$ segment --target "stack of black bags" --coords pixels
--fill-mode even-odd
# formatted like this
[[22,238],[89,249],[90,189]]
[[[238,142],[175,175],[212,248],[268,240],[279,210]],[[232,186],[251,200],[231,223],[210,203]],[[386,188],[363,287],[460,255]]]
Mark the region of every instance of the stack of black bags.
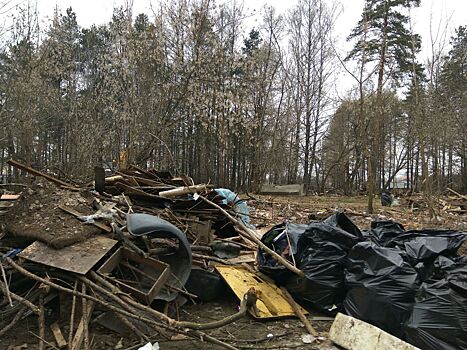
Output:
[[419,230],[405,231],[402,225],[391,221],[373,221],[370,231],[361,232],[343,213],[338,213],[322,222],[313,222],[307,225],[282,224],[275,227],[263,236],[261,241],[293,262],[304,272],[306,278],[300,278],[287,270],[259,248],[258,263],[261,271],[273,278],[278,284],[283,285],[304,305],[330,313],[340,311],[370,323],[422,349],[435,350],[467,349],[467,257],[457,256],[457,250],[467,238],[467,233],[449,230]]

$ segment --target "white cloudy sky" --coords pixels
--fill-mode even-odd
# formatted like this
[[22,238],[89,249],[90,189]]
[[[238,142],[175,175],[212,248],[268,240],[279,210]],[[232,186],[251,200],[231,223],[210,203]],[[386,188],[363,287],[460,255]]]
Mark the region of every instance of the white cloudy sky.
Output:
[[[451,31],[456,27],[467,24],[467,1],[463,0],[421,0],[421,7],[413,10],[413,16],[415,31],[421,34],[424,41],[425,50],[429,46],[430,26],[431,21],[432,27],[436,30],[440,21],[444,23],[448,20]],[[42,16],[51,16],[56,6],[64,9],[71,6],[77,14],[79,23],[83,26],[104,23],[109,21],[114,7],[124,4],[124,0],[37,0],[39,10]],[[336,32],[344,40],[359,18],[364,4],[364,0],[339,0],[342,11],[336,26]],[[272,5],[280,12],[285,12],[297,2],[296,0],[258,0],[252,1],[244,0],[245,8],[258,11],[265,5]],[[136,14],[141,12],[150,13],[150,6],[151,0],[134,0],[134,13]],[[152,0],[153,5],[157,5],[158,2],[164,0]]]
[[[467,25],[467,0],[421,0],[421,8],[414,9],[412,15],[415,31],[422,35],[423,43],[422,61],[430,52],[430,22],[434,36],[441,23],[449,23],[449,33],[452,33],[453,29],[461,25]],[[114,7],[122,5],[125,0],[36,0],[40,14],[42,18],[51,17],[56,6],[63,9],[71,6],[76,13],[80,25],[85,27],[95,24],[101,24],[109,21]],[[335,33],[340,37],[339,47],[345,51],[348,47],[344,39],[359,19],[365,0],[326,0],[330,2],[337,2],[341,11],[336,26]],[[270,5],[275,7],[279,13],[283,13],[296,4],[298,0],[244,0],[245,9],[259,11],[265,5]],[[163,0],[134,0],[134,14],[143,12],[150,14],[150,4],[156,5]],[[28,0],[9,0],[13,4],[23,4]],[[216,2],[233,1],[239,2],[242,0],[220,0]],[[7,0],[0,0],[0,4],[2,3]],[[250,26],[254,25],[253,19]]]
[[[439,27],[444,28],[448,22],[448,29],[447,40],[451,35],[454,29],[461,25],[467,25],[467,0],[421,0],[421,7],[412,10],[412,17],[414,25],[414,30],[422,36],[422,52],[419,58],[423,63],[431,53],[430,35],[435,37]],[[87,27],[93,24],[100,24],[108,22],[111,18],[113,8],[124,4],[125,0],[30,0],[37,1],[40,16],[45,20],[53,15],[55,7],[65,9],[71,6],[77,15],[78,22],[82,27]],[[340,14],[336,24],[335,33],[338,37],[337,46],[343,56],[350,48],[350,44],[344,40],[359,19],[363,8],[364,0],[324,0],[339,4]],[[298,0],[244,0],[245,9],[259,12],[264,5],[270,5],[275,7],[279,13],[283,13],[296,4]],[[151,14],[150,6],[151,2],[155,7],[161,0],[134,0],[133,14],[143,13]],[[256,24],[253,18],[248,20],[245,28],[247,32]],[[14,3],[24,3],[28,0],[1,0],[0,4],[6,1]],[[217,0],[217,3],[227,1],[234,1],[241,2],[241,0]]]

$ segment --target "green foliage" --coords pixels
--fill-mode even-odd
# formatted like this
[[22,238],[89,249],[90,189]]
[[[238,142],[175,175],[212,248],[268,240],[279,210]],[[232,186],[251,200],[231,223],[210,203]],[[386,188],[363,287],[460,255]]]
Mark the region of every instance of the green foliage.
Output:
[[244,39],[244,46],[242,49],[243,54],[244,54],[251,57],[253,55],[254,51],[258,49],[262,41],[260,34],[258,30],[252,29],[249,34],[248,38]]
[[407,28],[409,17],[401,11],[411,6],[418,6],[421,0],[366,0],[362,16],[357,25],[352,31],[347,40],[356,40],[356,43],[346,59],[364,58],[365,62],[375,61],[380,63],[382,53],[385,52],[385,64],[389,66],[387,70],[394,79],[401,79],[403,75],[413,71],[414,55],[420,51],[421,43],[421,37],[417,34],[412,34]]
[[442,68],[441,79],[442,86],[450,92],[445,96],[449,99],[449,95],[456,95],[459,99],[462,95],[465,98],[467,82],[467,26],[461,26],[455,31],[455,36],[451,38],[451,45],[452,47],[445,59],[445,62]]

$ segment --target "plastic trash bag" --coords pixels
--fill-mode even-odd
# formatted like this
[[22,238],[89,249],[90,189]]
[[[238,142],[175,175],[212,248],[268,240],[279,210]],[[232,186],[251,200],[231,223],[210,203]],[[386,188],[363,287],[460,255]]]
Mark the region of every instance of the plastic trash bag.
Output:
[[233,210],[238,214],[241,221],[248,227],[252,229],[256,228],[250,223],[250,219],[249,214],[250,210],[245,201],[240,199],[238,195],[234,192],[229,189],[221,188],[214,189],[218,194],[224,198],[221,203],[225,205],[230,204],[233,206]]
[[372,324],[400,338],[403,338],[403,325],[410,315],[414,300],[415,294],[420,284],[418,273],[406,260],[405,252],[397,249],[381,247],[371,242],[363,242],[354,246],[348,257],[348,262],[345,274],[345,281],[348,291],[343,304],[347,314]]
[[309,304],[323,311],[330,311],[343,301],[346,291],[344,287],[344,266],[348,252],[354,245],[363,240],[363,236],[357,226],[343,213],[336,213],[322,222],[313,222],[307,225],[283,224],[275,226],[262,237],[262,242],[275,251],[288,259],[304,272],[305,278],[298,277],[281,265],[268,254],[259,248],[257,259],[260,271],[266,274],[279,284],[284,286],[297,298],[301,301]]
[[397,248],[405,251],[411,260],[411,262],[414,266],[420,262],[431,262],[440,255],[449,256],[454,256],[457,250],[467,238],[467,233],[458,231],[438,229],[414,230],[406,231],[402,225],[396,222],[387,220],[389,221],[374,221],[371,225],[371,229],[367,235],[372,241],[384,247]]
[[[309,225],[303,224],[282,223],[282,224],[277,225],[264,234],[261,240],[264,244],[276,252],[282,255],[293,263],[292,254],[294,257],[297,252],[297,246],[299,238],[307,229]],[[257,259],[259,270],[269,276],[277,283],[283,285],[294,274],[287,269],[268,254],[260,248],[258,250]]]
[[353,246],[364,239],[360,231],[343,213],[337,213],[322,222],[310,223],[306,231],[298,238],[296,259],[297,267],[304,272],[305,278],[294,275],[287,281],[286,287],[298,299],[323,311],[336,311],[336,307],[344,300],[346,291],[344,281],[344,268],[348,253]]
[[389,220],[373,221],[371,224],[371,229],[368,233],[368,237],[374,242],[380,245],[385,246],[394,239],[400,235],[406,232],[403,226],[399,223]]
[[467,349],[467,259],[461,257],[455,261],[440,256],[437,262],[438,264],[438,273],[443,272],[447,272],[445,277],[438,281],[423,283],[416,297],[416,302],[410,317],[406,325],[405,330],[407,335],[406,340],[419,348],[426,350],[446,350]]
[[393,202],[393,198],[391,194],[389,192],[385,191],[386,192],[382,192],[381,197],[381,202],[382,206],[391,206],[392,202]]
[[458,231],[448,230],[433,229],[431,230],[417,230],[407,231],[395,237],[384,245],[388,247],[397,247],[405,251],[410,258],[413,265],[414,265],[422,261],[432,261],[441,255],[448,256],[454,256],[458,249],[467,238],[467,233]]

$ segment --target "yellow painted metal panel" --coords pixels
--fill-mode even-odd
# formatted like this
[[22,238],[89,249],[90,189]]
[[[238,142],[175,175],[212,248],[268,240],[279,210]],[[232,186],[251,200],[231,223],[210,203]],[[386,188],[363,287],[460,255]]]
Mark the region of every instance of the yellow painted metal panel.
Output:
[[[295,315],[292,308],[283,295],[282,291],[274,284],[262,278],[258,275],[251,272],[243,266],[231,266],[217,265],[216,268],[223,278],[239,299],[242,299],[245,293],[252,287],[257,291],[258,299],[256,304],[257,310],[249,310],[253,317],[258,318],[270,318],[291,316]],[[303,313],[307,314],[307,311],[302,308]]]

